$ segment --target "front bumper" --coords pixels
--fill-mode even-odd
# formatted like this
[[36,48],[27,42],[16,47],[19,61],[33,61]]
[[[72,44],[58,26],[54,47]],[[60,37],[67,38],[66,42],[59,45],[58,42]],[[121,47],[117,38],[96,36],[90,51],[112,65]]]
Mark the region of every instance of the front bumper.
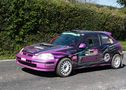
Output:
[[57,62],[53,62],[49,63],[51,62],[42,63],[38,62],[34,62],[31,60],[26,59],[26,61],[22,60],[21,61],[21,57],[17,57],[16,60],[16,62],[19,66],[31,69],[39,71],[55,71],[56,63]]

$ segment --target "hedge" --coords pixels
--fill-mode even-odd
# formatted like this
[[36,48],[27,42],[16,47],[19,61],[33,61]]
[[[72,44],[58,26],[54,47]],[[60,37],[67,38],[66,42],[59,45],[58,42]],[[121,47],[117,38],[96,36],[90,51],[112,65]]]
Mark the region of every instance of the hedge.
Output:
[[102,7],[98,7],[94,5],[84,4],[76,4],[64,2],[63,0],[0,0],[0,56],[4,55],[9,56],[14,56],[22,47],[35,43],[43,42],[47,42],[53,37],[56,35],[61,33],[61,32],[75,29],[92,30],[108,31],[112,32],[114,37],[121,40],[125,39],[126,27],[126,16],[124,12],[116,9],[114,9],[110,10],[110,9]]

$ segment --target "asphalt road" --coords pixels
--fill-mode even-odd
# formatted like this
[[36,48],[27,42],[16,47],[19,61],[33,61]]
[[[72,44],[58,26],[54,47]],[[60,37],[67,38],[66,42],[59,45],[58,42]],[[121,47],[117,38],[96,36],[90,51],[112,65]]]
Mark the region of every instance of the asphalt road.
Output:
[[55,73],[49,73],[41,72],[25,69],[23,69],[15,64],[15,61],[0,61],[0,90],[126,90],[126,56],[125,54],[124,63],[124,67],[116,70],[109,67],[100,67],[77,70],[69,77],[65,78],[61,78],[56,76]]

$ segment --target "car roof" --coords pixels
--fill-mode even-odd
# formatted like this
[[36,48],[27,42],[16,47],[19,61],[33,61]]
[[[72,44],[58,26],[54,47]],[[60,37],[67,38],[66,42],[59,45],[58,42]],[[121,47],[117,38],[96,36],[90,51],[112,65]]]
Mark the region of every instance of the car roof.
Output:
[[71,30],[73,31],[69,31],[71,32],[79,34],[94,34],[98,33],[101,34],[105,34],[111,36],[113,34],[111,32],[103,31],[95,31],[83,30]]

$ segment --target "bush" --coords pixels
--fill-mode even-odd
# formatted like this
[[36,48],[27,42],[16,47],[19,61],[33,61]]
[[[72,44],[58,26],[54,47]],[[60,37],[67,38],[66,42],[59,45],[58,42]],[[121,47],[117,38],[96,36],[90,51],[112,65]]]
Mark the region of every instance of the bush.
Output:
[[94,5],[84,4],[75,4],[67,3],[62,0],[0,0],[0,51],[0,55],[10,55],[10,56],[14,55],[24,46],[39,42],[43,42],[48,41],[54,36],[64,31],[75,29],[99,30],[104,31],[109,31],[113,33],[114,37],[121,40],[125,38],[124,35],[126,32],[126,22],[125,13],[118,11],[120,10],[115,9],[109,10],[111,9],[99,7]]

